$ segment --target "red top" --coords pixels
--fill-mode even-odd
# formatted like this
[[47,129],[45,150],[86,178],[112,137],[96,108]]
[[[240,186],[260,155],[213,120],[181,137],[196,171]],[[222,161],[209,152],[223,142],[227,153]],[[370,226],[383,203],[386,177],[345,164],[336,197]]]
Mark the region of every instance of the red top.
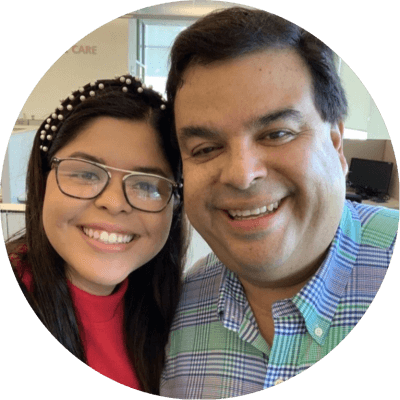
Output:
[[[117,291],[108,296],[98,296],[90,294],[78,288],[68,281],[68,285],[74,306],[83,345],[88,365],[102,374],[120,383],[135,389],[141,389],[139,381],[131,364],[125,347],[123,331],[124,303],[123,299],[128,286],[128,279],[121,283]],[[17,254],[10,254],[10,260],[13,266],[17,268],[23,282],[28,290],[32,290],[32,275],[28,266],[22,263]],[[22,246],[20,253],[26,252],[26,246]]]

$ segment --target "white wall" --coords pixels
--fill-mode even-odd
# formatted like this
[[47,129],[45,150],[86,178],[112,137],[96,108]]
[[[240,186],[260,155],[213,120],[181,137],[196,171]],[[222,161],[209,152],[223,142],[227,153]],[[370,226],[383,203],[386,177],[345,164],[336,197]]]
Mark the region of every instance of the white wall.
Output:
[[[103,78],[112,78],[117,74],[121,75],[128,72],[128,53],[129,19],[119,18],[104,25],[86,36],[77,43],[77,47],[72,50],[72,46],[52,65],[37,85],[23,106],[20,116],[29,119],[33,116],[37,119],[44,119],[55,109],[61,100],[66,98],[71,92],[91,81]],[[80,46],[88,46],[95,47],[95,54],[85,54],[79,51]]]
[[[96,46],[96,54],[75,53],[72,49],[73,45],[53,64],[38,83],[21,110],[20,117],[30,119],[33,115],[36,120],[43,120],[53,111],[61,100],[66,98],[70,92],[91,81],[98,79],[110,78],[127,73],[135,74],[136,46],[136,18],[118,18],[100,27],[89,34],[76,43],[78,47],[73,50],[78,51],[80,46]],[[206,1],[197,1],[195,5],[191,0],[168,4],[163,4],[138,10],[143,14],[151,13],[155,15],[189,15],[193,17],[198,17],[218,8],[223,8],[235,5],[234,3]]]
[[[192,17],[198,18],[215,10],[218,9],[226,8],[241,5],[237,3],[208,0],[192,0],[190,1],[180,1],[161,4],[155,5],[150,7],[142,8],[136,12],[140,14],[155,15],[171,15],[187,17],[187,16]],[[252,7],[245,5],[240,6],[250,8]]]

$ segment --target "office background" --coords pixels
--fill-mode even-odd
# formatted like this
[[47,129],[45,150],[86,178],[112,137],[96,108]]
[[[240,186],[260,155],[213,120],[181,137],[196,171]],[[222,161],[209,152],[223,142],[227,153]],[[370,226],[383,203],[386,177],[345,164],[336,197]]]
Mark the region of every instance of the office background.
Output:
[[[193,2],[183,2],[164,4],[146,8],[122,16],[102,26],[86,36],[67,50],[50,68],[37,85],[22,108],[11,135],[5,159],[2,177],[2,214],[3,236],[7,238],[24,226],[25,174],[31,146],[35,132],[42,121],[54,110],[56,105],[72,91],[90,81],[127,73],[141,77],[147,85],[151,85],[163,94],[168,70],[168,56],[170,46],[177,34],[188,26],[199,17],[215,9],[229,7],[236,4],[200,0]],[[343,60],[338,57],[338,67],[349,101],[349,114],[345,124],[344,152],[349,165],[352,157],[393,162],[394,166],[389,192],[390,197],[399,202],[399,181],[394,153],[388,131],[375,103],[358,77]],[[210,248],[194,230],[192,244],[189,251],[188,266],[209,252]]]

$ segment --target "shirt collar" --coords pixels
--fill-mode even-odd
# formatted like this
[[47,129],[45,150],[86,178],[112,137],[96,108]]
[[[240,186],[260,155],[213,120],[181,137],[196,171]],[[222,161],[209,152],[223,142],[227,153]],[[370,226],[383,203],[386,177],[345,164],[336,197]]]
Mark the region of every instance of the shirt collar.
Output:
[[[297,308],[303,316],[308,331],[315,341],[321,345],[325,342],[331,323],[339,302],[344,292],[353,268],[361,239],[361,223],[357,213],[352,204],[346,201],[340,223],[324,261],[316,273],[298,293],[291,299],[279,301],[274,304],[274,313],[292,313]],[[248,302],[241,284],[236,275],[221,264],[222,272],[217,309],[219,318],[226,328],[238,331],[248,308]]]
[[292,299],[292,301],[300,311],[305,321],[307,330],[312,337],[321,345],[325,342],[334,315],[337,309],[339,303],[344,293],[354,266],[358,252],[361,239],[361,223],[358,215],[352,204],[346,202],[343,211],[341,220],[324,262],[322,264],[316,273],[310,280]]

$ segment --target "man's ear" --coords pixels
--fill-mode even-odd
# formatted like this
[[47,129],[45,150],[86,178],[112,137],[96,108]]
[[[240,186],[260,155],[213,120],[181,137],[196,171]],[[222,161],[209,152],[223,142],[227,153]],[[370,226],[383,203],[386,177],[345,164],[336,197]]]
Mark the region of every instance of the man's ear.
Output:
[[344,123],[345,122],[341,121],[339,122],[331,125],[331,139],[334,146],[334,147],[338,153],[339,158],[342,168],[345,177],[347,175],[348,171],[348,166],[343,150],[343,143],[344,127]]

